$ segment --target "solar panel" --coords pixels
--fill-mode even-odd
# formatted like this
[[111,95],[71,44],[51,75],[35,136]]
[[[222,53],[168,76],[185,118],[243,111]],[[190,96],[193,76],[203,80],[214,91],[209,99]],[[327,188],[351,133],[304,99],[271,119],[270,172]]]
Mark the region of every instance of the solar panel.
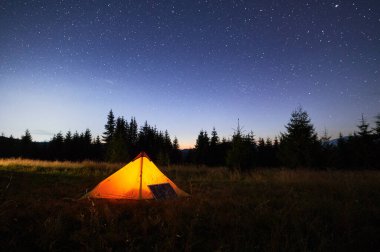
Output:
[[177,194],[169,183],[165,183],[161,184],[147,185],[153,194],[156,200],[164,199],[168,199],[177,198]]

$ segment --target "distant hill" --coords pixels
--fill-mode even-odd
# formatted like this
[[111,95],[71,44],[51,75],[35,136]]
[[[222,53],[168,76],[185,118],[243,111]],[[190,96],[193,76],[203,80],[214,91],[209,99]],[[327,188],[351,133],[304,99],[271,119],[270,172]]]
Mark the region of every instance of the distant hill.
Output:
[[[333,139],[328,142],[330,145],[337,146],[338,144],[339,138],[335,138],[337,139]],[[341,138],[345,141],[349,141],[348,140],[350,136],[344,136]]]
[[183,149],[181,150],[182,156],[182,157],[186,159],[186,158],[191,150],[192,149]]

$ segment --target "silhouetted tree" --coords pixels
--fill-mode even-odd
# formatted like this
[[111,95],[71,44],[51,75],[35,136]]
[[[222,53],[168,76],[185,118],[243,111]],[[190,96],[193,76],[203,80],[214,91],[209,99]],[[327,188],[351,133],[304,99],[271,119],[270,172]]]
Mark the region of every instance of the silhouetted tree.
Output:
[[129,124],[128,141],[129,144],[133,147],[135,147],[137,143],[138,139],[138,125],[135,118],[133,117],[132,117]]
[[[170,155],[172,151],[172,146],[170,137],[168,132],[167,129],[163,135],[161,132],[155,135],[153,145],[154,145],[156,150],[158,150],[157,157],[157,162],[162,165],[169,165],[170,161]],[[153,132],[157,132],[156,128]]]
[[74,160],[73,153],[73,148],[72,135],[71,131],[68,131],[65,136],[64,139],[64,159],[69,160]]
[[112,139],[109,145],[107,150],[108,154],[108,160],[112,162],[124,162],[128,161],[130,157],[128,152],[127,145],[127,141],[126,137],[127,137],[125,125],[126,125],[125,121],[122,117],[118,117],[116,121],[116,125],[114,134],[112,135]]
[[272,144],[272,140],[269,138],[268,137],[265,143],[265,158],[266,160],[265,165],[269,167],[275,167],[279,165],[279,162],[277,157],[278,155],[278,145],[279,145],[277,137],[275,137],[273,142]]
[[24,145],[25,144],[31,144],[32,142],[32,137],[28,129],[25,131],[25,135],[22,136],[21,139]]
[[376,137],[376,138],[380,138],[380,114],[378,114],[375,118],[375,128],[372,129],[374,130],[372,130],[374,133]]
[[51,159],[56,160],[64,160],[64,148],[63,150],[64,144],[64,140],[63,136],[61,132],[60,132],[53,136],[53,137],[50,143]]
[[103,159],[103,150],[101,141],[99,136],[97,136],[93,143],[92,159],[97,160],[99,161]]
[[378,114],[375,118],[375,128],[373,128],[374,135],[373,139],[374,145],[374,147],[372,151],[374,154],[373,161],[375,165],[374,164],[374,168],[380,169],[380,154],[379,156],[380,150],[380,114]]
[[84,133],[82,137],[82,154],[83,152],[81,159],[90,159],[92,156],[92,135],[90,129],[87,128]]
[[264,139],[263,138],[259,138],[258,140],[257,149],[258,158],[257,162],[258,166],[267,166],[267,161],[268,163],[267,156],[267,152]]
[[359,128],[359,133],[358,131],[359,136],[363,137],[367,137],[371,134],[371,130],[369,130],[369,124],[365,119],[363,113],[360,121],[360,123],[357,127]]
[[111,109],[107,117],[107,122],[105,125],[105,131],[103,134],[103,141],[107,144],[109,144],[111,142],[113,134],[114,134],[115,130],[115,118],[112,110]]
[[182,162],[182,156],[181,152],[179,148],[179,145],[177,137],[174,137],[174,139],[172,145],[172,149],[170,159],[173,163],[177,164],[181,162]]
[[33,150],[32,137],[28,129],[24,132],[26,133],[21,137],[21,147],[20,145],[21,152],[18,154],[24,157],[31,158],[33,157]]
[[281,133],[281,141],[279,153],[279,157],[283,164],[292,167],[306,167],[315,166],[317,163],[317,159],[320,146],[314,127],[311,123],[308,113],[301,108],[303,107],[299,107],[294,111],[292,112],[290,121],[285,127],[288,131],[285,133]]
[[210,140],[206,131],[201,130],[196,141],[195,150],[195,162],[198,164],[206,164],[207,162],[207,157],[209,153],[209,148]]
[[351,155],[353,155],[355,160],[354,161],[356,168],[370,168],[374,165],[375,156],[378,156],[373,151],[375,148],[375,144],[371,135],[372,130],[369,130],[369,123],[365,119],[363,114],[362,114],[360,122],[357,126],[359,130],[357,135],[355,134],[353,138],[349,139],[352,146],[352,151]]
[[221,159],[220,147],[220,143],[218,135],[216,130],[214,126],[213,129],[211,133],[210,143],[209,148],[209,152],[207,160],[207,164],[213,166],[221,165],[223,163],[223,159]]
[[336,151],[334,146],[332,145],[330,141],[331,137],[329,135],[328,137],[327,128],[326,130],[325,128],[324,133],[320,140],[321,144],[321,150],[320,161],[319,165],[322,166],[328,167],[329,168],[334,166],[335,160],[335,155]]
[[256,145],[254,139],[253,131],[245,136],[242,132],[238,122],[238,128],[234,133],[232,137],[231,146],[227,153],[226,162],[229,167],[234,169],[243,170],[247,170],[253,168],[255,159]]

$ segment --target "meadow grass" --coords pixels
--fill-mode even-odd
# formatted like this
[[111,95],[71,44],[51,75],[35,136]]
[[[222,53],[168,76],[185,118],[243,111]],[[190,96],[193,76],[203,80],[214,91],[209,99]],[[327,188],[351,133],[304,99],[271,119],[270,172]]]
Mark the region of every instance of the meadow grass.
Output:
[[123,164],[112,163],[102,162],[98,162],[87,160],[81,162],[59,161],[52,161],[38,160],[15,158],[11,158],[7,159],[0,159],[0,170],[7,171],[28,172],[51,173],[71,174],[92,175],[96,172],[107,173],[115,171],[123,166]]
[[222,167],[218,168],[187,166],[160,167],[178,186],[191,194],[190,198],[160,201],[117,201],[84,199],[79,200],[85,193],[110,174],[124,165],[122,164],[97,163],[88,161],[79,163],[63,162],[52,162],[15,159],[0,161],[0,247],[6,250],[57,250],[71,251],[80,250],[139,251],[144,250],[165,251],[373,251],[380,249],[380,171],[327,171],[268,169],[257,169],[249,173],[232,172]]

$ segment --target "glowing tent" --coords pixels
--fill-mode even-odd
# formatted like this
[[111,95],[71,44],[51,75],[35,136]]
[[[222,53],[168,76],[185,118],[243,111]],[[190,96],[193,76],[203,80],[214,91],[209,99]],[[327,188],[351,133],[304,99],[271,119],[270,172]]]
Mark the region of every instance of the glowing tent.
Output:
[[188,194],[180,189],[168,178],[160,171],[144,152],[141,152],[135,159],[99,183],[94,189],[85,195],[85,197],[96,198],[119,199],[131,199],[135,200],[148,199],[154,199],[171,198],[188,196]]

